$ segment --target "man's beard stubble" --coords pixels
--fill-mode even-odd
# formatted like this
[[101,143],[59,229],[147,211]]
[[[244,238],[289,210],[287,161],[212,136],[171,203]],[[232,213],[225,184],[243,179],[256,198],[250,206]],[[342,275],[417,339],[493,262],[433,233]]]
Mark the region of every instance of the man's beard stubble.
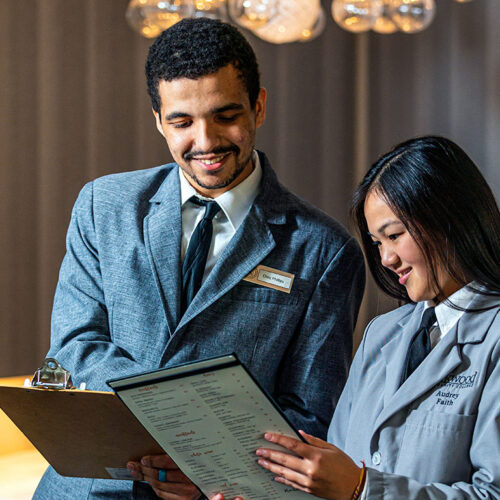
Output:
[[[242,162],[238,162],[237,160],[240,150],[237,146],[231,146],[229,147],[220,147],[210,151],[210,154],[222,154],[230,152],[235,154],[236,163],[234,171],[225,179],[222,180],[219,184],[213,185],[208,185],[198,178],[193,171],[187,171],[183,168],[184,173],[193,179],[198,186],[208,190],[212,190],[221,189],[230,185],[237,179],[251,160],[253,152],[253,148],[248,156]],[[183,155],[183,159],[188,162],[195,157],[198,156],[206,155],[206,152],[195,151],[186,153]]]

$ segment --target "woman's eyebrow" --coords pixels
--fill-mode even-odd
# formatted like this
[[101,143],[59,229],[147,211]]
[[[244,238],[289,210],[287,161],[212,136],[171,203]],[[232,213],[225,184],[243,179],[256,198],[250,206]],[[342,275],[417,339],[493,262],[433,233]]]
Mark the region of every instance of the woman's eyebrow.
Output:
[[[377,231],[378,234],[382,234],[385,230],[388,227],[394,224],[400,224],[402,223],[398,220],[392,220],[384,223]],[[370,233],[367,234],[371,235],[369,236],[376,237]]]

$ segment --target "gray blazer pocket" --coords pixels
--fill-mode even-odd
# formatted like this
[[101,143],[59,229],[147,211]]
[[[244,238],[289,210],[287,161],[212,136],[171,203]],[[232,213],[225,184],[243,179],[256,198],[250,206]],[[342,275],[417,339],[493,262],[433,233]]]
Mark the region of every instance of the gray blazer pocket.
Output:
[[395,473],[409,476],[427,483],[437,480],[450,484],[457,481],[468,480],[472,472],[472,466],[469,459],[463,459],[469,456],[469,452],[476,419],[476,415],[466,415],[432,411],[413,410],[409,415],[406,421],[404,434]]

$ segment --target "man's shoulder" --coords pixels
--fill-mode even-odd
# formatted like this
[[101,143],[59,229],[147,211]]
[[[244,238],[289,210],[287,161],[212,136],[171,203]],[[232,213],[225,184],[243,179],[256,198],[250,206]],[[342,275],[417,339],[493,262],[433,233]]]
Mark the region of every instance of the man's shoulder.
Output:
[[309,224],[317,230],[323,230],[327,232],[333,231],[344,237],[349,238],[350,236],[346,228],[341,223],[325,212],[311,203],[301,198],[286,189],[287,207],[288,214],[300,220],[305,224]]
[[355,240],[345,227],[339,222],[316,206],[294,194],[285,187],[279,184],[280,196],[272,206],[272,211],[278,216],[283,217],[286,222],[288,228],[293,229],[297,236],[300,235],[302,239],[306,239],[323,248],[330,248],[334,254],[349,242],[351,246],[357,248],[358,246]]
[[126,208],[135,209],[136,205],[146,204],[167,184],[166,180],[170,174],[175,175],[176,164],[172,163],[146,169],[105,175],[88,183],[82,188],[75,206],[76,210],[88,210],[89,203],[96,210],[108,210],[112,209],[119,210]]
[[341,244],[353,238],[343,225],[325,212],[292,192],[279,181],[267,158],[263,153],[259,153],[263,169],[262,196],[257,200],[268,212],[276,217],[285,217],[288,225],[297,229],[307,236],[325,238]]
[[141,192],[152,188],[157,190],[161,185],[165,179],[176,167],[176,163],[171,163],[155,167],[138,170],[110,174],[97,178],[92,182],[94,190],[100,190],[111,191],[116,190],[122,194]]

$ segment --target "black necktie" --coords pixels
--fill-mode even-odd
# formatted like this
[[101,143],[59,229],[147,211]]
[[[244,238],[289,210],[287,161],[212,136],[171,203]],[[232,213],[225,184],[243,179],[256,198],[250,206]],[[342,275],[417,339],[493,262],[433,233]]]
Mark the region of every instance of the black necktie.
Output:
[[424,312],[420,326],[413,338],[408,349],[400,385],[402,385],[405,381],[429,353],[431,351],[430,332],[431,327],[436,321],[436,317],[434,307],[430,307]]
[[184,261],[182,271],[182,287],[181,310],[181,316],[185,312],[190,303],[200,288],[204,272],[213,232],[212,219],[220,210],[220,206],[214,201],[207,201],[194,197],[190,201],[200,206],[205,206],[205,212],[203,217],[195,229],[191,237]]

